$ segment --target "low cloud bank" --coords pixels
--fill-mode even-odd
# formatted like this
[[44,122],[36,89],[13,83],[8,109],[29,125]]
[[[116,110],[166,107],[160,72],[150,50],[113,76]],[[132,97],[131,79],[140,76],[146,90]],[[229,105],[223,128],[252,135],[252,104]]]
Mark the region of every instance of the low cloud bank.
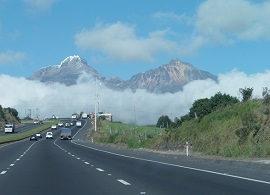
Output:
[[78,79],[77,85],[67,87],[67,86],[57,83],[48,85],[35,81],[31,81],[24,78],[17,78],[4,75],[0,75],[0,86],[2,90],[0,98],[0,105],[5,108],[8,107],[14,108],[19,112],[19,116],[22,118],[31,113],[32,118],[38,115],[41,119],[55,115],[62,117],[70,117],[72,113],[76,113],[85,112],[90,113],[95,111],[95,98],[97,93],[97,109],[100,111],[113,114],[113,120],[136,125],[156,124],[157,120],[162,115],[168,115],[172,120],[176,117],[180,117],[187,113],[195,100],[203,98],[208,98],[214,95],[218,92],[229,94],[240,99],[242,95],[238,92],[240,88],[253,87],[253,98],[262,98],[262,88],[266,87],[270,88],[270,71],[250,75],[234,70],[225,74],[219,74],[217,83],[211,80],[194,81],[184,86],[183,91],[173,94],[168,93],[159,95],[149,93],[144,90],[138,90],[134,93],[128,90],[122,92],[110,90],[103,85],[94,81],[91,77]]

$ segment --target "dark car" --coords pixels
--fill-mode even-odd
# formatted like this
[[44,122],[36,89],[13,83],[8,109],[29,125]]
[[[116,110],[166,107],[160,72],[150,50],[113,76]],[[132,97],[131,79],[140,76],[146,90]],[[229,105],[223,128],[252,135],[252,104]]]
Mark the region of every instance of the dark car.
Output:
[[35,133],[36,137],[41,139],[42,137],[41,133],[36,133],[36,135]]
[[30,141],[37,141],[38,139],[39,138],[35,135],[31,135],[33,136],[30,136]]

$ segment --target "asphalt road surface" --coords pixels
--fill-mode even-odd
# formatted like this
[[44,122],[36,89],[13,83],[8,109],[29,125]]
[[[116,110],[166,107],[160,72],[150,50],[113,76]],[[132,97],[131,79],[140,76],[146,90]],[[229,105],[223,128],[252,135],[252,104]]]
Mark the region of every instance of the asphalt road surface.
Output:
[[7,145],[0,146],[0,194],[25,194],[29,195],[34,194],[66,194],[122,194],[182,194],[269,194],[270,186],[269,165],[260,163],[226,160],[209,159],[182,155],[172,155],[160,154],[139,150],[131,150],[123,148],[111,147],[86,141],[85,135],[89,131],[93,129],[89,120],[84,120],[82,128],[73,127],[73,141],[59,140],[60,130],[55,131],[53,140],[42,139],[35,142],[27,140]]

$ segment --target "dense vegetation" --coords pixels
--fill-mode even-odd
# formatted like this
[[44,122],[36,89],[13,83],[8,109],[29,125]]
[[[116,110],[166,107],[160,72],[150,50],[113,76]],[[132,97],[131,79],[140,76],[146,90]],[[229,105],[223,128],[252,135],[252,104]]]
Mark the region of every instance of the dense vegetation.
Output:
[[[243,97],[241,101],[234,97],[224,94],[218,93],[210,98],[201,99],[195,101],[187,114],[172,121],[166,116],[161,116],[157,122],[156,128],[152,127],[152,131],[147,127],[140,127],[130,126],[119,123],[100,122],[100,129],[97,134],[92,135],[97,141],[111,143],[122,143],[134,148],[143,147],[147,147],[152,149],[165,150],[175,150],[184,149],[184,144],[188,141],[192,146],[192,150],[207,155],[217,155],[227,157],[270,157],[270,97],[268,88],[263,88],[263,99],[252,99],[252,88],[239,89]],[[116,133],[112,129],[119,129]]]
[[3,108],[0,104],[0,128],[2,128],[6,122],[11,122],[17,124],[19,124],[21,121],[19,117],[18,118],[18,113],[16,109],[8,107],[9,108]]

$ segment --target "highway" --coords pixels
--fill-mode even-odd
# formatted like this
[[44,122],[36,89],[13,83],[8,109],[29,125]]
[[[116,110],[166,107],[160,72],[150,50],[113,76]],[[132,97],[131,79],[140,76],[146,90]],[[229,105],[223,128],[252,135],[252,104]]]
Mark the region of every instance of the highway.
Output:
[[168,155],[140,150],[133,150],[115,147],[109,147],[103,144],[97,144],[86,141],[85,135],[88,131],[93,129],[89,120],[84,120],[82,129],[73,127],[73,141],[59,140],[60,130],[55,131],[53,140],[42,139],[35,142],[27,140],[7,145],[0,146],[0,194],[58,194],[154,194],[249,194],[269,194],[270,186],[269,165],[265,164],[228,160],[227,161],[215,159],[192,157],[187,157],[183,155]]

